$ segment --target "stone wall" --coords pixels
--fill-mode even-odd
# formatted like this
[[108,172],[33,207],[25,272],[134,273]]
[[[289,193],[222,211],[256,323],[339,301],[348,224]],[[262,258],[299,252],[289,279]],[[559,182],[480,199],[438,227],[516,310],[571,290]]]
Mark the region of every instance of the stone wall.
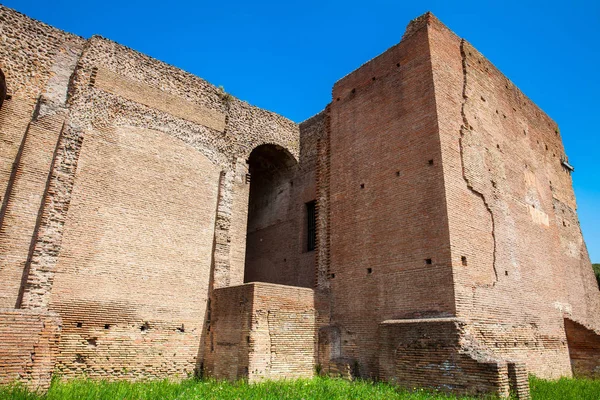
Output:
[[32,390],[45,390],[49,387],[57,354],[61,328],[61,320],[58,314],[41,311],[30,310],[0,309],[0,384],[9,384],[19,380]]

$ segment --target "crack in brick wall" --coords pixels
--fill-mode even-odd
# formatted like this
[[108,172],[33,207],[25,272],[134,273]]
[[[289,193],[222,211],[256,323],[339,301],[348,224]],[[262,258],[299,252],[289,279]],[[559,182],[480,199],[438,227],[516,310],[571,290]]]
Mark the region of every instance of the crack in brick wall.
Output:
[[498,280],[498,272],[496,266],[496,246],[495,225],[494,214],[483,193],[477,190],[467,176],[465,172],[465,166],[463,140],[464,136],[469,134],[472,130],[465,112],[465,105],[468,100],[467,91],[468,65],[465,53],[464,46],[465,41],[462,39],[460,48],[462,57],[463,75],[463,102],[461,108],[461,114],[463,122],[463,126],[461,128],[459,141],[460,151],[462,170],[462,174],[469,190],[481,199],[490,216],[491,222],[491,234],[493,241],[493,256],[492,265],[495,277],[495,281],[491,285],[495,285]]

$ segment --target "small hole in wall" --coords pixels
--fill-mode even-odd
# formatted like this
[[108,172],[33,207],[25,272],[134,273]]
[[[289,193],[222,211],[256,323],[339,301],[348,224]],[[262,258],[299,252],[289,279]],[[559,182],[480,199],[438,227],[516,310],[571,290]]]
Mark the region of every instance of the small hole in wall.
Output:
[[93,337],[94,338],[88,338],[87,341],[89,345],[93,346],[97,346],[97,338]]
[[499,112],[500,111],[496,110],[496,114],[499,114]]
[[83,323],[81,322],[77,322],[76,324],[77,328],[81,328],[83,325]]
[[400,63],[397,63],[396,66],[399,67],[400,67]]
[[144,322],[144,324],[140,326],[140,330],[143,332],[147,331],[149,329],[149,325],[148,322]]
[[376,79],[376,77],[372,77],[372,81],[375,81]]
[[185,331],[184,323],[183,325],[182,323],[181,327],[176,328],[176,330],[182,333],[186,332]]
[[565,228],[566,226],[566,224],[564,220],[562,223]]
[[400,171],[396,171],[396,176],[399,177],[400,175]]
[[434,164],[434,160],[432,159],[431,158],[428,162],[429,165],[433,165]]
[[364,189],[365,188],[365,184],[363,183],[361,183],[360,186],[361,189]]
[[545,149],[548,150],[548,145],[545,145]]
[[334,279],[335,277],[335,273],[332,273],[329,275],[331,279]]
[[105,324],[104,327],[104,329],[108,330],[110,328],[110,324]]
[[498,187],[497,186],[496,182],[493,180],[491,180],[491,183],[494,188]]
[[367,268],[367,274],[371,274],[372,272],[372,268]]
[[466,256],[462,256],[461,258],[461,262],[463,266],[467,266],[467,258]]
[[282,260],[285,262],[288,260],[285,258]]
[[505,271],[505,276],[508,276],[508,271]]
[[497,143],[497,148],[500,149],[500,145],[498,144]]
[[482,96],[481,95],[481,100],[485,102],[486,102],[486,99]]
[[249,343],[250,343],[250,336],[246,336],[246,342]]
[[340,97],[339,97],[335,99],[337,100],[335,101],[340,101]]
[[356,90],[354,87],[351,91],[352,94],[353,92],[353,95],[356,91]]
[[12,95],[6,94],[5,96],[5,100],[7,101],[12,99]]
[[427,258],[426,260],[425,258],[425,264],[430,265],[432,264],[432,260],[431,258]]

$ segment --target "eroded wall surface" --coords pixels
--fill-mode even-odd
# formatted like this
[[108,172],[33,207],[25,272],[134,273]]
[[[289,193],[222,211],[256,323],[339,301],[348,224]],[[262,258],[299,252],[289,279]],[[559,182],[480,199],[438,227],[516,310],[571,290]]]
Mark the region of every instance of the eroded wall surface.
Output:
[[[2,36],[2,45],[0,49],[0,68],[4,73],[7,92],[10,99],[5,100],[0,111],[0,126],[2,130],[0,138],[0,280],[2,287],[0,294],[0,307],[10,308],[18,306],[22,294],[21,285],[30,251],[31,240],[37,228],[39,212],[43,205],[49,174],[65,118],[64,106],[69,78],[74,68],[74,61],[81,52],[84,40],[75,36],[36,22],[20,14],[2,7],[0,25]],[[44,112],[43,104],[52,106],[52,112]]]
[[46,390],[49,386],[54,370],[61,330],[61,318],[56,314],[34,310],[0,309],[0,360],[0,384],[11,384],[19,380],[32,390]]
[[[569,375],[573,364],[579,370],[596,368],[587,344],[600,333],[600,297],[578,223],[572,184],[557,126],[483,57],[428,13],[410,24],[401,42],[334,84],[332,102],[323,112],[299,125],[234,98],[201,79],[96,35],[85,41],[0,6],[0,63],[9,96],[0,107],[0,306],[11,309],[1,315],[0,343],[17,343],[13,330],[23,326],[34,340],[18,351],[3,377],[22,376],[41,387],[48,385],[54,348],[62,376],[133,378],[187,376],[203,366],[216,377],[256,379],[311,376],[317,363],[328,372],[428,384],[428,376],[466,390],[505,392],[507,383],[526,391],[526,370],[547,377]],[[251,196],[248,161],[253,150],[264,144],[285,150],[296,163],[263,197],[265,214],[248,224]],[[317,200],[316,250],[307,251],[306,202]],[[246,280],[270,280],[304,288],[265,284],[243,285],[248,258],[260,273]],[[448,382],[444,370],[447,361],[461,371]],[[43,348],[44,362],[28,360],[36,346]],[[406,366],[420,361],[423,373],[418,376]],[[454,320],[436,324],[431,318],[460,318],[460,330]],[[565,318],[577,325],[565,334]],[[424,372],[432,362],[438,369],[429,376]]]
[[87,40],[67,34],[1,6],[2,41],[0,68],[4,73],[10,99],[5,101],[0,112],[2,138],[0,175],[2,208],[0,227],[2,306],[57,312],[63,323],[57,366],[63,376],[74,376],[84,373],[93,377],[131,378],[183,376],[193,373],[202,361],[204,329],[211,288],[243,283],[249,184],[244,180],[248,171],[246,161],[252,149],[267,142],[284,147],[297,159],[299,155],[299,129],[294,122],[236,99],[201,79],[98,36]]
[[562,162],[566,157],[557,125],[523,94],[468,42],[457,37],[434,18],[429,24],[432,60],[443,162],[456,297],[457,315],[471,321],[469,333],[477,344],[505,357],[525,362],[531,372],[544,377],[558,377],[572,373],[562,319],[569,317],[593,329],[599,329],[600,297],[578,222],[570,172]]

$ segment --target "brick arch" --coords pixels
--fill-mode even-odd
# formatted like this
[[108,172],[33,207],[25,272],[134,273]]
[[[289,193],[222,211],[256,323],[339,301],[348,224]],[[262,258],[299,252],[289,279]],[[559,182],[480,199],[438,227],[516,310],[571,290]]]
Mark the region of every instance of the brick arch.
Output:
[[262,148],[266,147],[271,146],[284,152],[285,155],[290,157],[296,164],[299,162],[299,157],[297,149],[290,149],[284,144],[273,141],[265,141],[259,143],[243,152],[242,157],[247,161],[250,159],[251,155]]

